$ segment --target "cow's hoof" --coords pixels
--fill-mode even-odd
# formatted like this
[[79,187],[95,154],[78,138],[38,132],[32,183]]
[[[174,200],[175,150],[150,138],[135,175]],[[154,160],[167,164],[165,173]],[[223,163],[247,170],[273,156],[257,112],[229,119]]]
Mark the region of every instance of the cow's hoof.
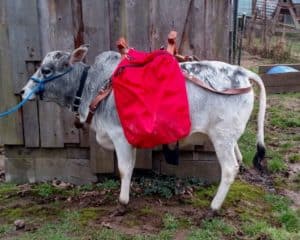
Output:
[[216,217],[220,216],[220,211],[218,210],[209,209],[205,214],[204,217],[206,220],[212,219]]
[[119,199],[119,203],[123,205],[127,205],[129,202],[129,197],[121,197],[120,195]]
[[127,205],[125,205],[119,204],[119,205],[110,215],[110,217],[123,216],[128,212],[128,208]]

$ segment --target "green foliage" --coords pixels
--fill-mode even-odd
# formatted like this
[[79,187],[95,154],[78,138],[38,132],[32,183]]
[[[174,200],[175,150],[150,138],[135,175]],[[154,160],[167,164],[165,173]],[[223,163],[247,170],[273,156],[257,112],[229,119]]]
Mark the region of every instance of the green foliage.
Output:
[[159,195],[160,197],[167,198],[171,198],[172,196],[180,194],[186,187],[189,187],[198,188],[203,185],[203,182],[196,178],[192,177],[182,179],[171,176],[162,176],[156,175],[152,178],[148,177],[143,177],[139,179],[135,179],[140,189],[142,189],[144,195],[148,196],[151,195]]
[[288,232],[292,232],[299,231],[300,227],[300,217],[295,211],[290,208],[291,201],[286,198],[286,197],[274,195],[266,195],[266,200],[270,203],[272,207],[275,212],[275,216],[279,222],[283,225]]
[[250,223],[248,222],[243,224],[242,229],[247,236],[251,237],[251,239],[260,239],[281,240],[295,240],[299,239],[300,235],[300,233],[289,232],[286,230],[282,228],[277,228],[270,226],[267,222],[259,220],[257,220]]
[[7,208],[0,211],[0,219],[6,220],[8,223],[12,223],[17,219],[23,217],[24,213],[23,209],[18,207],[14,208]]
[[288,111],[282,106],[275,106],[277,107],[272,107],[268,108],[269,118],[271,125],[282,128],[296,127],[300,127],[300,124],[299,113],[292,111]]
[[82,225],[86,225],[91,221],[96,220],[99,215],[99,214],[103,212],[102,209],[90,207],[91,208],[86,208],[82,209],[78,212],[78,216],[76,220]]
[[300,162],[300,154],[291,154],[289,157],[289,162],[292,163],[296,163]]
[[246,235],[250,236],[251,237],[257,236],[259,234],[265,232],[266,229],[270,227],[269,226],[268,223],[262,220],[258,220],[251,222],[252,223],[247,222],[243,224],[242,228]]
[[41,183],[43,184],[38,184],[33,187],[33,191],[37,193],[38,196],[47,198],[52,196],[56,194],[58,194],[62,192],[62,190],[57,188],[50,183]]
[[12,226],[7,224],[1,224],[0,227],[0,238],[2,239],[5,235],[11,231],[12,231]]
[[166,214],[163,218],[163,220],[164,228],[170,230],[174,230],[179,228],[179,223],[178,219],[176,219],[173,215],[169,214]]
[[18,187],[14,184],[10,183],[0,183],[0,200],[4,199],[6,195],[11,194],[13,194],[17,192],[18,191]]
[[98,187],[101,189],[110,190],[114,190],[119,189],[120,185],[119,181],[112,179],[105,179],[105,181],[101,183],[98,183],[97,186]]
[[243,158],[243,163],[247,166],[252,166],[252,161],[255,154],[256,148],[256,134],[252,126],[248,125],[244,133],[241,137],[239,141],[239,145]]
[[104,228],[99,231],[93,232],[90,239],[97,240],[127,240],[131,239],[129,237],[118,232],[114,230],[110,229],[108,229]]
[[292,180],[293,186],[291,186],[295,189],[293,190],[300,191],[300,173],[299,173],[295,175]]
[[268,170],[272,173],[276,173],[281,172],[287,169],[287,166],[283,159],[282,155],[277,152],[269,151],[268,155],[272,158],[268,160],[267,165]]
[[200,229],[194,229],[188,237],[187,239],[190,240],[205,240],[209,239],[212,240],[216,240],[223,239],[224,236],[230,236],[234,235],[235,231],[234,227],[224,222],[224,220],[215,218],[216,219],[208,220],[204,220]]
[[195,195],[192,200],[192,203],[195,207],[208,208],[213,197],[216,192],[216,190],[217,186],[213,185],[208,187],[203,187],[197,190],[197,191]]
[[264,192],[263,189],[257,186],[252,185],[249,183],[239,180],[238,180],[233,183],[227,196],[225,200],[225,204],[232,205],[237,202],[248,202],[248,201],[253,203],[258,202],[262,205]]
[[90,183],[89,184],[85,184],[80,186],[79,189],[81,191],[92,191],[94,189],[94,185]]

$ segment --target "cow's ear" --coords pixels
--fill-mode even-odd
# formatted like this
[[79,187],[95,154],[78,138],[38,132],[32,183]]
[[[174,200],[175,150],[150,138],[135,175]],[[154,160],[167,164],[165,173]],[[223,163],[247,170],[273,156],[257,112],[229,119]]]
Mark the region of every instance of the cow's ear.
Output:
[[85,44],[86,45],[82,45],[76,49],[71,53],[70,59],[69,61],[71,65],[77,62],[83,61],[83,60],[87,54],[89,45]]

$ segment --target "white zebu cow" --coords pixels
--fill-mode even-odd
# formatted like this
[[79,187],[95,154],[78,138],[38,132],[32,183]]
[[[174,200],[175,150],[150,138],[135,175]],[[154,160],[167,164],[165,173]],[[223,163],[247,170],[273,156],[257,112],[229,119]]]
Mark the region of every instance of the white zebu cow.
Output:
[[[244,131],[253,108],[254,98],[253,90],[245,94],[228,96],[212,93],[197,86],[190,81],[186,81],[191,120],[191,133],[199,132],[207,134],[214,145],[221,168],[221,182],[211,205],[212,210],[219,210],[238,171],[242,157],[238,147],[237,142]],[[43,79],[51,77],[55,78],[45,84],[43,95],[46,100],[55,102],[62,106],[70,108],[74,100],[76,92],[79,87],[81,76],[86,66],[82,61],[88,50],[87,46],[82,46],[71,53],[62,51],[49,52],[44,59],[41,66],[34,74],[34,78]],[[205,81],[213,87],[220,90],[227,88],[241,88],[250,86],[250,79],[257,83],[260,88],[257,143],[257,152],[253,163],[258,169],[265,152],[264,143],[264,120],[266,104],[265,88],[261,79],[258,75],[241,67],[215,61],[201,61],[199,62],[189,62],[180,64],[182,69]],[[121,187],[119,199],[120,203],[125,204],[129,203],[129,195],[131,178],[135,163],[135,149],[126,141],[116,110],[113,91],[100,105],[96,111],[91,126],[96,131],[97,141],[105,148],[116,150],[121,181]],[[89,109],[89,105],[103,85],[109,79],[120,60],[120,53],[109,51],[99,55],[89,70],[83,91],[81,103],[78,110],[81,122],[85,122]],[[21,93],[24,99],[37,84],[31,78]],[[71,65],[73,70],[67,72]]]

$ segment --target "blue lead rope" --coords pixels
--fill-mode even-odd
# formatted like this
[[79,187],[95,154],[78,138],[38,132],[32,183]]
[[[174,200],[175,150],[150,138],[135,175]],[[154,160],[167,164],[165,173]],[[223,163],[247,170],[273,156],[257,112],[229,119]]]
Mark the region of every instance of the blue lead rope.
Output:
[[60,77],[68,73],[72,70],[72,67],[71,67],[62,73],[57,75],[48,77],[49,78],[40,79],[33,77],[30,78],[30,79],[39,84],[37,86],[33,88],[26,98],[23,99],[20,103],[15,106],[4,112],[0,113],[0,118],[2,118],[15,112],[19,110],[30,98],[33,94],[40,93],[44,92],[45,88],[45,83]]
[[0,113],[0,118],[2,118],[15,112],[19,110],[30,98],[33,94],[37,93],[40,86],[38,85],[32,90],[31,91],[26,98],[23,99],[20,103],[6,111],[2,113]]

